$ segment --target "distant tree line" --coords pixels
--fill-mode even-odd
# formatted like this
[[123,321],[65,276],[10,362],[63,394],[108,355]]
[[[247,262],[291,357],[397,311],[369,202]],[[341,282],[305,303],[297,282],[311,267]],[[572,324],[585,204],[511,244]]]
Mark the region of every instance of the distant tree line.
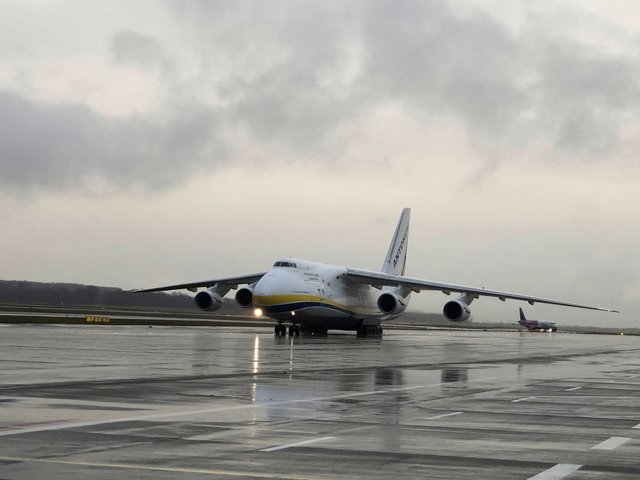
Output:
[[191,296],[181,293],[155,293],[137,294],[117,288],[65,283],[43,283],[27,281],[8,281],[0,280],[0,303],[9,303],[44,304],[69,306],[78,305],[92,305],[139,307],[188,308],[192,310],[195,306]]

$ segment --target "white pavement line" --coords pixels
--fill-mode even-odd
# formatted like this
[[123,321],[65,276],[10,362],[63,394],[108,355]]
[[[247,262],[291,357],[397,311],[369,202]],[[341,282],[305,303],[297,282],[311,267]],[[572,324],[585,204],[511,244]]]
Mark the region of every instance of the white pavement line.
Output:
[[569,388],[564,391],[573,391],[578,390],[582,388],[581,386],[576,386],[578,387]]
[[209,475],[217,477],[223,476],[249,478],[272,479],[307,480],[318,478],[298,475],[290,475],[284,476],[280,473],[275,474],[256,472],[206,469],[198,468],[165,467],[161,466],[134,464],[127,464],[95,462],[69,461],[62,460],[19,457],[0,457],[0,461],[23,462],[32,462],[48,464],[79,466],[102,468],[136,470],[158,472],[183,473],[189,473],[205,475]]
[[[213,407],[195,410],[182,410],[161,413],[149,414],[81,422],[71,422],[54,425],[21,428],[19,427],[0,430],[0,437],[5,436],[44,431],[59,430],[134,421],[141,421],[168,418],[176,418],[195,415],[200,415],[274,406],[327,401],[333,401],[348,398],[357,398],[366,396],[440,387],[442,383],[438,383],[389,388],[390,389],[368,391],[308,398],[295,399],[221,407]],[[501,376],[482,378],[469,383],[484,383],[504,378]]]
[[612,450],[620,446],[630,440],[632,438],[624,437],[612,437],[590,448],[592,449],[605,450]]
[[533,399],[537,398],[533,396],[532,396],[531,397],[527,397],[514,400],[511,401],[511,403],[518,403],[524,401],[530,400]]
[[339,435],[350,434],[361,431],[373,429],[379,427],[376,425],[364,425],[366,426],[353,427],[349,427],[344,429],[340,429],[333,431],[334,435]]
[[638,424],[633,427],[632,428],[636,429],[640,429],[640,424]]
[[529,478],[528,480],[558,480],[563,478],[573,473],[582,467],[582,465],[572,464],[559,464],[534,476]]
[[65,429],[99,425],[111,423],[116,423],[119,421],[133,421],[135,418],[125,418],[118,420],[102,420],[79,422],[68,422],[51,425],[31,427],[21,427],[0,431],[0,436],[7,436],[19,434],[30,433],[45,431],[51,431]]
[[266,452],[271,452],[275,451],[299,446],[306,445],[319,442],[331,440],[335,439],[336,437],[327,436],[329,437],[324,437],[316,438],[298,442],[268,448],[262,449],[260,450]]
[[[192,410],[184,410],[160,413],[139,415],[135,416],[79,422],[69,422],[52,425],[29,427],[21,427],[10,429],[0,430],[0,437],[18,434],[67,429],[134,421],[140,421],[182,417],[195,415],[199,415],[257,408],[263,408],[271,406],[289,405],[299,403],[307,403],[325,401],[332,401],[347,398],[354,398],[380,394],[389,393],[389,390],[375,390],[373,391],[351,393],[319,397],[295,399],[251,404],[245,405],[238,405],[223,407],[213,407],[204,409]],[[423,388],[435,388],[441,384],[430,384],[421,386]],[[394,392],[401,389],[393,389]]]
[[445,414],[428,417],[427,420],[431,420],[438,419],[451,416],[462,414],[464,412],[459,411],[458,412],[454,412]]

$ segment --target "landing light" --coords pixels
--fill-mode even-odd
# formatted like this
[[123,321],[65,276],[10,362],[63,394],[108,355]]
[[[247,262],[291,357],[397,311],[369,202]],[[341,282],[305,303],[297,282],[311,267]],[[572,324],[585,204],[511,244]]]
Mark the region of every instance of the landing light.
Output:
[[255,308],[253,312],[255,317],[260,317],[264,314],[263,313],[262,309],[258,308]]
[[291,314],[293,316],[297,315],[296,314],[295,311],[292,311]]

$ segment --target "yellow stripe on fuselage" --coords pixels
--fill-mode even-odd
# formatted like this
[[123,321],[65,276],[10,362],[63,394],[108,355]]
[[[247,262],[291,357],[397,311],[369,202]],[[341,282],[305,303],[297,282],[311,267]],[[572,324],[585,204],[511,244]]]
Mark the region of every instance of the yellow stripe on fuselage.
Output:
[[[254,303],[260,306],[271,306],[290,303],[303,302],[318,302],[331,303],[330,301],[322,297],[312,295],[300,294],[290,294],[286,295],[278,295],[258,296],[254,296],[253,299]],[[335,304],[336,306],[345,307],[341,305]]]
[[266,307],[296,303],[311,302],[322,303],[346,310],[355,313],[370,315],[380,313],[374,308],[357,308],[333,301],[333,300],[320,296],[304,294],[289,294],[285,295],[253,296],[254,305]]

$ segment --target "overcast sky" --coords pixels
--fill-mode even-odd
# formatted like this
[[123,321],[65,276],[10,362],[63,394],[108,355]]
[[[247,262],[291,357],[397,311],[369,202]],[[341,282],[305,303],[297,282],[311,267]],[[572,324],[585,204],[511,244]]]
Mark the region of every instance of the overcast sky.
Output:
[[[407,275],[619,308],[621,315],[525,304],[528,315],[570,323],[637,325],[640,299],[640,13],[637,1],[370,1],[47,1],[3,0],[0,29],[0,278],[84,283],[125,288],[148,287],[266,270],[279,257],[290,256],[378,270],[402,207],[413,208]],[[477,320],[516,320],[519,303],[480,298],[471,307]],[[413,296],[412,308],[439,312],[447,297],[437,292]]]

